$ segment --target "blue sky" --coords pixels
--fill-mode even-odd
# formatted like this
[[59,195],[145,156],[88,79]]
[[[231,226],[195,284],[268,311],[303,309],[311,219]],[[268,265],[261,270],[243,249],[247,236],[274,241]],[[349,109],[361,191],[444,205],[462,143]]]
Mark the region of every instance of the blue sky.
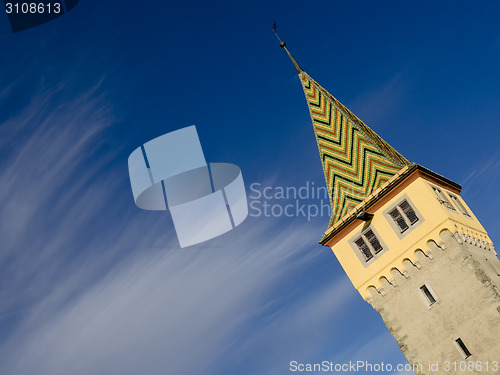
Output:
[[500,49],[499,2],[482,2],[481,8],[464,1],[421,2],[417,4],[394,2],[206,2],[100,1],[82,0],[70,13],[40,27],[14,34],[3,32],[0,36],[0,200],[0,373],[5,374],[236,374],[290,374],[289,362],[357,361],[404,363],[404,358],[376,312],[355,291],[330,249],[317,245],[328,222],[328,217],[250,217],[233,231],[203,244],[180,250],[169,215],[135,208],[128,178],[127,157],[136,147],[160,135],[195,123],[208,162],[233,162],[241,168],[247,189],[254,183],[270,186],[322,185],[324,181],[307,107],[297,74],[270,29],[276,20],[279,33],[302,68],[409,159],[464,185],[462,195],[495,242],[499,242],[500,158],[498,143],[500,116],[498,87]]

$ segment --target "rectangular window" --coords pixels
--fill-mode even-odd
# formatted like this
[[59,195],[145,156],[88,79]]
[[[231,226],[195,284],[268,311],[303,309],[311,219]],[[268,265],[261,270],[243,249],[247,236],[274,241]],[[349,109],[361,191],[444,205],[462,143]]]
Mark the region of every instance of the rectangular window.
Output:
[[453,206],[447,198],[445,194],[438,188],[433,186],[432,188],[437,196],[439,201],[443,204],[449,209],[456,212],[455,208]]
[[375,252],[376,253],[380,252],[383,248],[380,243],[378,239],[375,235],[372,230],[368,230],[365,234],[365,236],[370,243]]
[[373,256],[365,241],[360,237],[359,239],[355,241],[355,242],[358,247],[360,251],[363,255],[364,256],[366,261],[370,260]]
[[413,209],[407,201],[405,199],[399,206],[409,221],[410,221],[411,225],[415,224],[418,220],[418,218]]
[[467,358],[472,355],[471,354],[470,352],[463,342],[459,337],[455,342],[461,353],[464,358]]
[[424,295],[425,296],[429,306],[431,306],[435,303],[437,302],[435,298],[429,289],[426,285],[424,285],[419,288]]
[[397,208],[394,209],[394,210],[389,213],[389,214],[399,228],[401,232],[401,233],[405,231],[409,228],[405,220],[402,216]]
[[450,196],[452,199],[452,200],[459,209],[463,215],[470,217],[470,215],[465,207],[457,196],[450,194]]
[[[351,240],[352,247],[357,247],[358,252],[357,254],[361,261],[368,262],[376,257],[378,253],[383,252],[384,246],[375,233],[374,229],[367,229],[358,236],[358,237]],[[363,258],[360,257],[362,253]]]
[[420,220],[415,211],[406,199],[395,206],[392,210],[387,213],[392,219],[395,223],[397,228],[402,233],[409,229],[410,227],[414,225]]

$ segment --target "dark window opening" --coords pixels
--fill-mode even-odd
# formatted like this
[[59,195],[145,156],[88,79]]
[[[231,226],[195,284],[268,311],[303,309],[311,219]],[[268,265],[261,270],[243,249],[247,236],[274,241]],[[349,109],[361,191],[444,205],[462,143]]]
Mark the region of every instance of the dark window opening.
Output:
[[408,219],[412,225],[418,221],[418,218],[413,209],[405,199],[399,206]]
[[470,356],[471,356],[471,354],[470,352],[463,342],[459,337],[456,341],[455,339],[455,341],[462,351],[466,358]]
[[394,210],[389,213],[389,214],[391,217],[395,222],[399,228],[401,232],[401,233],[408,229],[408,225],[407,225],[405,220],[404,219],[401,215],[399,211],[395,208]]
[[376,254],[382,251],[383,247],[381,243],[372,229],[367,229],[353,242],[357,247],[363,256],[366,262],[368,262],[374,258]]
[[365,236],[368,240],[376,253],[380,252],[383,248],[380,243],[378,239],[375,235],[372,230],[368,230],[365,234]]
[[420,289],[425,296],[430,306],[437,302],[435,298],[430,291],[426,285],[423,285]]
[[373,255],[367,245],[363,239],[364,238],[360,238],[354,242],[356,243],[356,244],[363,255],[367,261],[370,260],[373,256]]
[[397,229],[399,229],[400,233],[407,231],[410,227],[415,225],[419,220],[418,216],[414,209],[407,200],[402,200],[398,205],[388,212],[388,216],[389,215],[396,225]]

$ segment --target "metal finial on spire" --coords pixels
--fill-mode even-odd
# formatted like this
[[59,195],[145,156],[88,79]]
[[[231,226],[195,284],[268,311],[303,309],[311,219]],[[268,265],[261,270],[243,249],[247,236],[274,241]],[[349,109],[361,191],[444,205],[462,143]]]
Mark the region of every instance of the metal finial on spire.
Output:
[[280,43],[280,47],[284,48],[286,45],[286,43],[281,41],[281,40],[278,35],[276,29],[277,31],[277,26],[275,20],[272,28],[275,35],[276,36]]
[[291,60],[298,73],[302,72],[302,69],[294,59],[286,47],[286,42],[282,41],[281,40],[276,32],[277,26],[275,21],[272,28],[275,35],[279,41],[280,43],[280,47],[284,48],[286,52]]

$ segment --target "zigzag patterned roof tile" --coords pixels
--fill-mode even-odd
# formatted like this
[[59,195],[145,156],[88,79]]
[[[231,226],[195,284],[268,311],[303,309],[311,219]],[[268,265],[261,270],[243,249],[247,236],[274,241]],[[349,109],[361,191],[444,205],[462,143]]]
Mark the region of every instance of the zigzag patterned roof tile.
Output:
[[393,148],[341,103],[300,68],[282,43],[298,72],[304,91],[310,113],[330,199],[331,210],[330,227],[342,219],[404,167],[411,164],[408,160]]

